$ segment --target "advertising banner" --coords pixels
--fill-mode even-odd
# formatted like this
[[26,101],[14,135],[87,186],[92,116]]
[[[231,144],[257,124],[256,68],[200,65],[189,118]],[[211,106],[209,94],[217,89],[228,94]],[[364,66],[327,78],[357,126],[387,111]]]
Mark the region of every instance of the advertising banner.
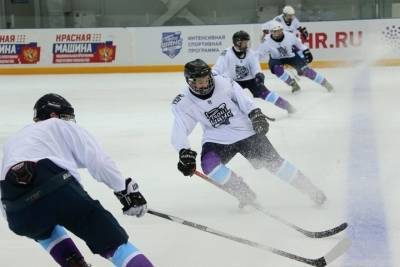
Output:
[[[214,64],[224,49],[232,46],[232,36],[236,31],[243,30],[248,32],[251,37],[251,48],[256,51],[261,42],[262,31],[261,24],[225,25],[148,27],[126,28],[49,29],[15,30],[0,30],[0,67],[1,73],[10,73],[6,69],[29,69],[28,73],[32,73],[32,70],[41,68],[47,71],[54,67],[60,74],[64,68],[66,74],[74,67],[77,74],[81,71],[95,72],[105,68],[109,72],[131,72],[172,71],[181,70],[182,65],[191,60],[201,58],[210,64]],[[400,19],[382,19],[378,20],[367,20],[314,22],[300,23],[307,28],[309,33],[308,39],[302,41],[310,48],[314,58],[313,64],[320,65],[327,62],[334,66],[338,62],[355,62],[368,59],[381,60],[389,60],[394,64],[400,65]]]
[[41,49],[38,45],[37,39],[30,35],[22,33],[0,33],[0,65],[19,64],[35,64],[40,61],[40,57]]

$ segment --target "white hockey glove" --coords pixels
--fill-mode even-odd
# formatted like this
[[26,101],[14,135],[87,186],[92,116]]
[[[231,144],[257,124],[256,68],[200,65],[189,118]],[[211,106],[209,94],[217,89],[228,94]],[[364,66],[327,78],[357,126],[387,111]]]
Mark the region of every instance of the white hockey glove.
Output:
[[147,202],[140,192],[138,190],[139,187],[137,183],[132,180],[132,178],[127,178],[125,182],[126,186],[125,190],[117,192],[113,192],[120,201],[123,206],[122,210],[123,214],[131,216],[142,217],[147,211]]

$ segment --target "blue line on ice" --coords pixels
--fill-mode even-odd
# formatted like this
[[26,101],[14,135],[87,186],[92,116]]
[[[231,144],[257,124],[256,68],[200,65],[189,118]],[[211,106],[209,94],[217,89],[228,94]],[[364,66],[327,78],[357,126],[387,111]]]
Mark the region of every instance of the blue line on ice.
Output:
[[384,203],[381,191],[380,181],[379,158],[374,130],[373,119],[370,73],[369,69],[365,68],[356,79],[353,90],[350,137],[350,156],[348,170],[347,216],[351,227],[348,232],[353,241],[352,246],[344,259],[343,266],[350,267],[389,267],[393,266],[391,257]]

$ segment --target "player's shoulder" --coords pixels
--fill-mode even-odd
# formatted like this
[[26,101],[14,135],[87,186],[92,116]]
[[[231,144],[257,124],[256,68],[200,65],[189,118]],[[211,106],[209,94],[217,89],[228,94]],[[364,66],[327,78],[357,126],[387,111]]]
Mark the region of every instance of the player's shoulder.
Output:
[[37,123],[32,124],[33,127],[38,128],[49,128],[49,129],[53,128],[57,128],[65,126],[68,126],[68,122],[64,120],[57,118],[50,118],[45,120],[36,122]]
[[59,134],[63,135],[67,133],[71,133],[80,135],[84,133],[87,135],[88,131],[80,125],[74,121],[72,121],[56,118],[51,118],[44,121],[43,121],[47,126],[50,132],[53,130],[54,134]]
[[219,55],[223,57],[227,55],[231,49],[231,47],[227,47],[229,48],[225,48],[221,53],[221,54]]
[[215,86],[216,90],[218,87],[218,91],[221,88],[228,88],[232,86],[233,86],[234,80],[232,78],[222,75],[216,74],[218,75],[213,76],[214,78]]
[[174,97],[171,103],[173,105],[179,105],[177,104],[182,103],[182,101],[185,97],[186,96],[182,93],[180,93]]
[[183,90],[172,99],[171,104],[173,109],[176,109],[186,105],[190,105],[189,96],[190,92],[188,87],[185,87]]
[[281,23],[283,22],[283,15],[282,14],[277,16],[272,20],[274,20]]
[[248,58],[256,56],[256,52],[252,49],[250,47],[247,51],[246,56]]
[[297,36],[293,33],[289,31],[284,31],[285,36],[292,39],[295,38],[293,39],[297,39]]

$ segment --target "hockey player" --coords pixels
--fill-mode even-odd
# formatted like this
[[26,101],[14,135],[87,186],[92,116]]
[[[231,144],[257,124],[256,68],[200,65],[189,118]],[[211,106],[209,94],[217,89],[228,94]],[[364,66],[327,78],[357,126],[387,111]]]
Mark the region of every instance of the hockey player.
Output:
[[[273,21],[271,24],[271,34],[267,36],[257,50],[261,59],[264,58],[269,58],[269,68],[273,74],[274,74],[280,79],[292,87],[292,92],[300,91],[300,87],[294,79],[285,71],[284,66],[286,64],[291,66],[296,69],[298,75],[303,75],[326,88],[329,92],[333,90],[333,86],[320,74],[307,65],[312,62],[313,57],[308,47],[301,43],[299,39],[296,36],[289,32],[284,32],[282,26],[279,22]],[[303,56],[303,58],[299,56],[300,52]]]
[[173,145],[179,154],[178,170],[186,176],[192,176],[196,168],[196,152],[192,150],[188,141],[188,136],[199,121],[203,129],[203,134],[201,158],[201,165],[204,173],[225,190],[237,198],[240,206],[255,203],[256,195],[236,172],[232,171],[226,164],[238,153],[242,154],[255,168],[265,168],[269,171],[307,195],[318,205],[323,204],[326,198],[323,192],[312,184],[310,180],[292,164],[279,155],[266,136],[269,126],[266,117],[254,103],[252,98],[244,93],[241,87],[231,79],[218,75],[213,76],[210,68],[201,58],[187,63],[184,68],[184,76],[188,84],[179,95],[172,101],[172,108],[174,119],[171,140]]
[[301,26],[300,27],[300,23],[298,19],[295,15],[295,11],[293,7],[291,6],[285,6],[282,11],[282,14],[277,16],[273,19],[262,24],[263,38],[262,37],[263,40],[265,36],[270,33],[271,22],[275,21],[280,22],[284,30],[292,33],[296,35],[298,33],[300,34],[301,38],[305,40],[308,36],[308,32],[306,28]]
[[74,109],[67,100],[56,94],[46,94],[38,100],[34,106],[34,123],[27,126],[9,138],[4,146],[2,167],[0,179],[1,199],[9,227],[15,234],[32,238],[46,249],[60,266],[77,267],[88,266],[66,231],[64,227],[85,241],[91,251],[108,259],[117,267],[150,267],[154,265],[128,240],[128,235],[111,214],[103,208],[99,201],[92,199],[79,183],[81,179],[77,168],[87,168],[92,176],[97,180],[104,183],[113,190],[123,206],[123,214],[133,216],[142,217],[147,211],[146,200],[138,190],[138,185],[132,178],[124,179],[115,164],[88,132],[75,123]]
[[244,31],[239,31],[234,33],[232,38],[233,42],[233,46],[224,50],[217,60],[216,64],[213,67],[213,71],[218,74],[229,77],[238,83],[243,88],[248,88],[254,97],[260,98],[275,105],[280,108],[285,110],[289,113],[293,113],[295,110],[291,104],[280,96],[275,92],[268,90],[264,84],[265,77],[261,70],[258,56],[249,48],[248,44],[250,40],[250,37],[248,33]]

